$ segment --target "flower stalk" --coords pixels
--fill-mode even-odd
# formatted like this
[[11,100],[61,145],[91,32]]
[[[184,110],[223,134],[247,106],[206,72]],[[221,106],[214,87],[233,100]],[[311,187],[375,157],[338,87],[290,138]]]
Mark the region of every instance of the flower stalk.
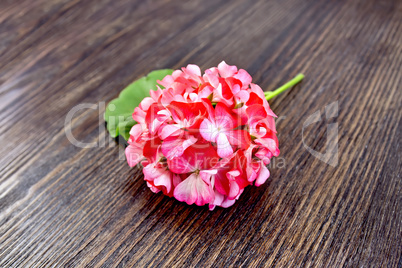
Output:
[[270,91],[264,92],[265,96],[266,99],[269,100],[274,97],[280,94],[290,88],[294,86],[303,80],[304,76],[304,75],[300,73],[301,74],[296,75],[293,79],[289,81],[280,87],[273,91]]

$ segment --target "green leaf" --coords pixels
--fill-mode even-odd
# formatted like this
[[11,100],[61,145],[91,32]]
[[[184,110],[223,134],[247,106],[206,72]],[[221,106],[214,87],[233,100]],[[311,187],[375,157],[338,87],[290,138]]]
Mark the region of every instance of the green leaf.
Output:
[[146,76],[139,79],[134,82],[121,91],[118,98],[112,100],[106,108],[104,118],[107,124],[107,129],[112,137],[115,138],[120,135],[127,141],[129,138],[129,132],[134,124],[136,124],[132,117],[132,114],[134,110],[144,98],[150,96],[150,90],[156,90],[157,80],[162,80],[167,75],[172,74],[173,70],[170,69],[154,70]]

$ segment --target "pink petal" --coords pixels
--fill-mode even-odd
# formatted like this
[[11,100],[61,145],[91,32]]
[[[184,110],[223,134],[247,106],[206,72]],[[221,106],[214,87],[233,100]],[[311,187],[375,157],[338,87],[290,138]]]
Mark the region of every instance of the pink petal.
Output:
[[258,186],[262,185],[268,179],[270,175],[270,173],[267,167],[261,162],[261,165],[258,177],[257,178],[255,181],[255,185]]
[[158,187],[155,186],[151,183],[147,181],[147,185],[153,193],[157,193],[161,191]]
[[198,95],[195,93],[190,93],[189,95],[189,99],[193,102],[197,101],[198,99]]
[[218,86],[213,92],[213,97],[212,101],[217,103],[221,103],[227,106],[232,106],[233,102],[232,98],[226,98],[224,97],[224,93],[221,82]]
[[[166,119],[167,119],[166,116],[158,114],[158,112],[165,109],[166,108],[162,105],[158,103],[153,103],[149,108],[146,113],[145,120],[146,123],[150,132],[150,133],[155,134]],[[164,119],[161,120],[162,116]]]
[[267,118],[268,125],[267,123],[268,128],[272,130],[272,131],[276,133],[277,132],[276,130],[275,121],[273,117],[269,116]]
[[157,134],[161,125],[163,125],[163,122],[160,121],[156,119],[154,120],[150,123],[148,127],[149,127],[149,131],[152,135]]
[[206,86],[202,88],[198,93],[197,100],[201,100],[202,99],[207,98],[212,94],[213,90],[214,89],[210,86]]
[[174,158],[174,157],[178,157],[181,156],[186,149],[197,141],[197,138],[196,138],[192,136],[181,137],[183,138],[177,137],[173,137],[173,136],[164,140],[161,147],[161,150],[163,154],[166,158],[170,160]]
[[218,87],[219,83],[219,79],[217,70],[216,72],[210,69],[206,70],[204,75],[203,76],[203,77],[205,81],[210,83],[211,86],[215,88]]
[[207,183],[208,184],[210,184],[210,179],[212,174],[213,175],[217,174],[217,170],[215,169],[213,170],[201,170],[199,173],[199,174],[203,181]]
[[272,111],[269,106],[269,104],[267,100],[265,99],[265,95],[263,91],[258,85],[252,83],[250,84],[251,90],[251,91],[255,93],[259,98],[263,100],[263,106],[266,111],[267,114],[274,117],[277,117]]
[[214,199],[212,203],[209,203],[209,209],[210,211],[214,210],[216,206],[220,206],[222,203],[224,199],[224,196],[215,190],[215,195]]
[[136,165],[144,158],[143,153],[143,145],[139,144],[131,144],[125,149],[125,153],[127,161],[130,167],[134,167]]
[[273,155],[271,151],[270,151],[266,148],[260,148],[254,155],[263,161],[265,165],[268,165],[270,162],[270,157],[271,159]]
[[219,193],[227,195],[228,194],[230,189],[230,185],[226,175],[227,170],[226,170],[222,169],[224,170],[219,170],[217,174],[214,177],[214,186],[215,188]]
[[212,67],[208,69],[204,72],[207,74],[211,74],[217,77],[219,76],[219,71],[217,67]]
[[218,130],[214,124],[209,120],[208,119],[204,119],[201,124],[199,130],[201,135],[204,139],[208,141],[215,142],[218,134]]
[[145,124],[145,122],[146,112],[141,109],[142,108],[136,107],[133,112],[132,117],[136,122],[141,124]]
[[233,155],[233,150],[229,142],[227,137],[224,133],[220,133],[217,138],[217,152],[220,157],[229,157]]
[[240,90],[236,95],[236,97],[238,101],[238,102],[242,103],[246,103],[249,99],[250,97],[250,93],[248,91],[244,90]]
[[231,181],[233,182],[230,182],[230,188],[228,198],[231,199],[235,199],[238,194],[239,194],[240,190],[239,186],[235,181]]
[[218,65],[218,68],[220,76],[224,78],[233,76],[237,71],[237,67],[235,66],[231,66],[225,63],[227,62],[223,61]]
[[276,118],[278,116],[268,107],[270,106],[265,104],[269,104],[265,101],[267,100],[264,100],[264,108],[265,108],[268,115]]
[[199,142],[191,146],[184,152],[183,157],[187,159],[190,164],[197,169],[203,172],[208,172],[212,174],[213,171],[211,170],[219,161],[219,157],[214,146],[210,143]]
[[177,124],[166,124],[159,129],[158,133],[160,138],[163,140],[172,135],[173,134],[177,134],[181,131]]
[[159,80],[156,82],[166,88],[170,87],[170,86],[174,81],[174,80],[173,76],[169,75],[168,75],[164,77],[161,81]]
[[250,135],[247,131],[243,130],[231,130],[226,132],[225,132],[227,136],[228,140],[231,145],[234,145],[239,147],[243,149],[247,149],[250,145],[251,143],[251,139]]
[[196,180],[196,174],[192,174],[178,185],[176,187],[174,191],[174,197],[178,200],[182,202],[186,202],[188,205],[193,204],[196,200],[198,196],[194,180]]
[[166,117],[170,117],[171,115],[169,111],[167,110],[161,110],[157,112],[157,116],[158,114],[157,118],[159,121],[163,121],[163,118]]
[[174,197],[178,200],[186,203],[190,205],[194,203],[199,206],[202,206],[208,203],[214,199],[214,193],[211,187],[203,181],[199,175],[193,173],[187,178],[178,185],[177,186],[174,191]]
[[245,125],[247,125],[249,120],[248,116],[246,112],[246,106],[242,106],[242,107],[235,109],[232,110],[234,114],[234,116],[239,123],[240,126]]
[[240,171],[238,170],[232,170],[228,172],[227,171],[227,175],[228,179],[235,180],[236,177],[240,175]]
[[172,184],[171,173],[167,170],[164,171],[164,172],[160,174],[161,175],[156,178],[155,178],[153,182],[155,186],[161,186],[165,187],[166,191],[166,193],[164,190],[164,194],[165,194],[170,192],[172,188]]
[[132,136],[134,141],[137,141],[143,132],[143,130],[141,124],[137,124],[133,126],[130,131],[130,136]]
[[278,156],[279,154],[278,146],[277,145],[276,141],[270,138],[257,138],[259,139],[255,139],[254,142],[263,146],[269,150],[271,151],[274,156]]
[[242,82],[243,86],[248,87],[249,84],[251,83],[252,79],[251,75],[246,71],[244,69],[240,69],[234,76],[234,78],[238,79]]
[[200,68],[196,65],[192,64],[188,64],[190,65],[187,65],[186,70],[188,73],[196,76],[201,76],[201,72]]
[[175,80],[182,76],[183,74],[184,73],[180,70],[175,70],[172,74],[172,76]]
[[250,94],[249,100],[245,103],[249,106],[256,104],[262,106],[263,104],[263,99],[260,98],[256,93],[252,92]]
[[150,187],[152,191],[154,187],[160,189],[158,190],[162,190],[165,195],[171,195],[172,185],[172,176],[171,172],[164,167],[156,167],[159,165],[158,160],[157,162],[151,163],[146,166],[143,168],[144,178],[152,187]]
[[[190,163],[189,162],[188,159],[182,155],[181,156],[175,157],[171,159],[169,159],[169,157],[167,162],[170,170],[174,173],[179,174],[183,174],[195,171],[196,169],[196,167]],[[193,160],[194,159],[189,159],[189,160]]]
[[180,176],[181,175],[175,174],[173,174],[173,186],[175,187],[182,182],[182,180]]
[[139,105],[140,108],[145,111],[149,109],[150,106],[154,103],[155,103],[154,99],[153,99],[150,97],[145,97],[141,102]]
[[233,199],[228,199],[228,197],[227,196],[222,194],[215,190],[214,199],[209,205],[209,209],[212,210],[217,206],[219,206],[225,208],[232,206],[238,198],[240,196],[241,192],[240,193],[237,198]]
[[225,129],[232,129],[237,127],[239,122],[235,119],[231,111],[227,106],[221,103],[218,103],[215,108],[215,119],[216,125],[218,128]]
[[214,119],[215,111],[210,100],[206,98],[204,98],[203,97],[202,102],[206,110],[206,115],[209,120],[214,123],[215,121]]
[[196,138],[193,136],[188,136],[184,141],[182,146],[185,151],[188,147],[189,147],[197,142],[197,138]]
[[[229,199],[227,196],[223,201],[220,206],[224,208],[227,208],[233,205],[237,199],[238,198],[233,199]],[[240,193],[238,196],[240,196],[241,192]]]
[[167,106],[167,108],[171,114],[175,122],[184,125],[185,122],[187,122],[185,127],[190,127],[194,124],[207,113],[207,111],[205,105],[201,102],[189,103],[173,101],[171,104]]
[[250,182],[254,181],[257,177],[258,174],[255,171],[251,166],[247,166],[246,170],[247,174],[247,178],[249,182]]
[[157,84],[157,88],[156,92],[155,90],[150,90],[150,94],[151,98],[155,101],[158,101],[159,97],[161,96],[163,92],[159,86]]
[[256,84],[251,83],[250,85],[251,91],[257,94],[261,99],[265,99],[265,95],[263,89],[262,91],[261,87]]
[[249,117],[249,124],[253,124],[254,122],[265,121],[268,116],[263,106],[262,106],[258,104],[254,104],[247,107],[246,112]]
[[158,160],[159,160],[159,153],[161,144],[161,140],[157,137],[156,138],[147,140],[144,145],[143,154],[146,159],[150,162],[154,162]]
[[210,170],[218,162],[219,158],[214,147],[209,143],[204,142],[200,143],[198,142],[188,147],[181,156],[168,159],[168,165],[170,169],[173,173],[182,174],[192,172],[199,170],[203,171]]

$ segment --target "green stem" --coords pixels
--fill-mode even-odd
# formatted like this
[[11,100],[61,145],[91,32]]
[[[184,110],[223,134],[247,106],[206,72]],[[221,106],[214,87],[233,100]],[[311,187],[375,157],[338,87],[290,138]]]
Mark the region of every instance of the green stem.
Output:
[[285,84],[273,91],[269,91],[265,92],[264,91],[266,99],[269,100],[274,97],[285,91],[290,88],[294,86],[303,80],[304,76],[303,74],[298,74],[291,80]]

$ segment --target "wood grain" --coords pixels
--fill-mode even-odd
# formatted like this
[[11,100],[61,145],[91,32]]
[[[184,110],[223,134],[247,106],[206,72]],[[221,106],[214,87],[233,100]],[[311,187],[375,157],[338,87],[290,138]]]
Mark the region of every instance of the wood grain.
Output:
[[[402,138],[402,1],[367,1],[261,1],[216,1],[62,0],[0,1],[0,267],[34,267],[187,266],[344,267],[402,267],[402,196],[401,192]],[[234,207],[213,210],[188,205],[149,191],[139,170],[129,168],[121,156],[124,149],[107,136],[102,119],[102,103],[110,101],[129,83],[155,69],[180,67],[192,62],[205,68],[216,65],[222,60],[248,70],[263,89],[272,90],[301,71],[307,76],[302,84],[271,101],[272,110],[281,117],[277,124],[283,166],[278,164],[271,166],[271,177],[261,187],[248,187]],[[323,154],[326,150],[327,125],[338,123],[338,163],[334,168],[307,152],[307,145]],[[73,134],[79,141],[99,143],[95,148],[77,148],[66,137],[64,126],[66,116],[73,107],[83,103],[96,104],[97,109],[83,109],[73,117]],[[337,101],[339,109],[337,117],[325,119],[325,106]],[[321,112],[322,120],[305,128],[303,124],[316,110]]]

